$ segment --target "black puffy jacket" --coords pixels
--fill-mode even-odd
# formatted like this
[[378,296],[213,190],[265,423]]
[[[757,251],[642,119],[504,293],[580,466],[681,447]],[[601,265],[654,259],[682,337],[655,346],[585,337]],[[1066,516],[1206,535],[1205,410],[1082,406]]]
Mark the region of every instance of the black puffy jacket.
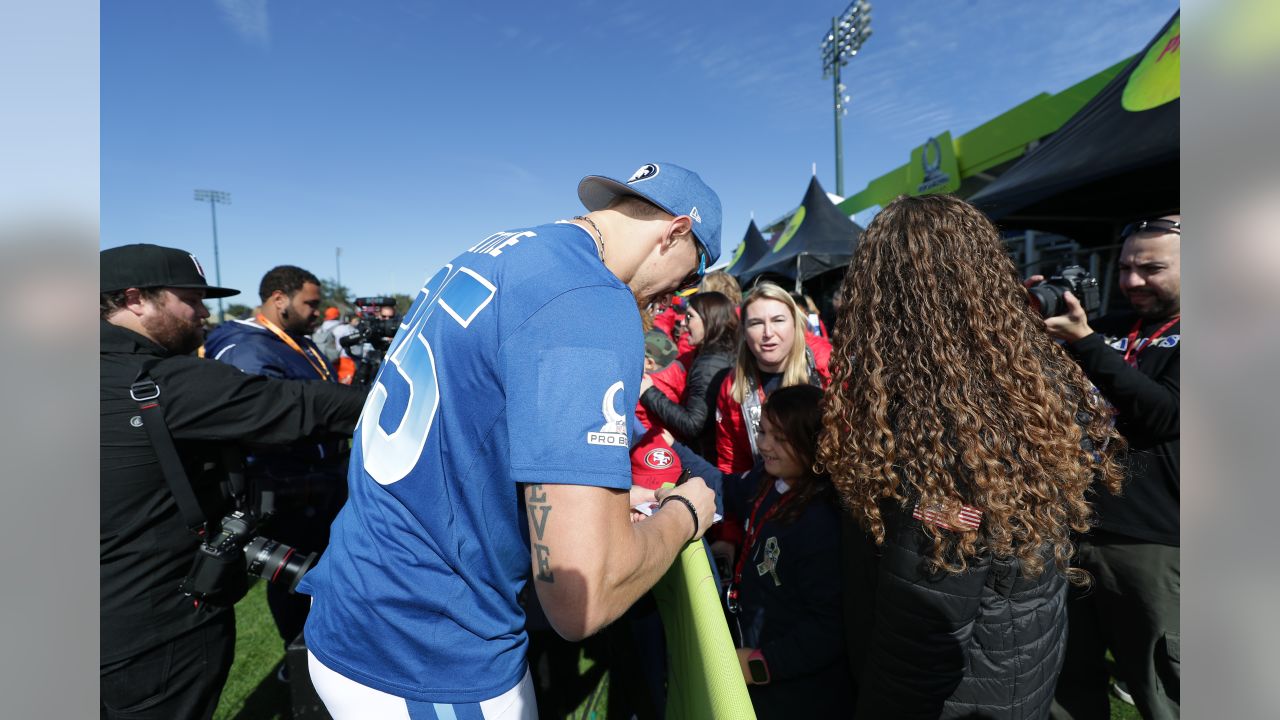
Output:
[[924,563],[932,548],[918,520],[896,508],[885,513],[886,540],[879,549],[856,526],[846,527],[847,568],[846,607],[852,670],[859,686],[856,718],[902,720],[948,718],[1040,719],[1048,716],[1066,642],[1066,578],[1048,561],[1046,570],[1036,579],[1022,575],[1019,561],[982,558],[964,573],[930,576]]
[[717,395],[722,379],[736,361],[730,350],[719,351],[699,350],[688,373],[683,402],[679,404],[672,401],[656,388],[647,389],[640,397],[641,404],[681,441],[706,457],[714,450],[714,413]]

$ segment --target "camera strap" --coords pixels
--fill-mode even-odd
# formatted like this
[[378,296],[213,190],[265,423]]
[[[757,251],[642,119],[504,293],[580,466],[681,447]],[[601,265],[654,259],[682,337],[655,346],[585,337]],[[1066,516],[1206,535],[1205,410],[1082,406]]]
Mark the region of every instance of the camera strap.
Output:
[[176,502],[186,527],[197,535],[203,535],[207,520],[200,506],[167,426],[159,400],[160,388],[150,376],[151,369],[159,362],[160,358],[153,358],[144,362],[129,390],[130,396],[138,404],[144,428],[155,451],[163,475]]
[[244,508],[248,485],[246,477],[244,453],[237,447],[229,443],[222,447],[222,458],[227,477],[225,485],[235,508]]

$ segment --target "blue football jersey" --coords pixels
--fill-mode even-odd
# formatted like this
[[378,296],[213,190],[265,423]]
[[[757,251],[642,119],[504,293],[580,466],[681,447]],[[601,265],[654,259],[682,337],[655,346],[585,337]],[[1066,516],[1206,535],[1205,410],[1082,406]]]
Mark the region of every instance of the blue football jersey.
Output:
[[522,483],[577,484],[627,489],[631,481],[628,441],[643,370],[643,333],[634,295],[600,260],[592,237],[577,225],[560,223],[493,235],[456,258],[425,282],[392,343],[355,429],[347,503],[333,525],[329,547],[299,588],[314,598],[305,633],[309,648],[325,665],[357,682],[408,699],[435,702],[477,702],[503,693],[520,682],[526,667],[525,613],[516,599],[530,576],[528,529],[521,499]]

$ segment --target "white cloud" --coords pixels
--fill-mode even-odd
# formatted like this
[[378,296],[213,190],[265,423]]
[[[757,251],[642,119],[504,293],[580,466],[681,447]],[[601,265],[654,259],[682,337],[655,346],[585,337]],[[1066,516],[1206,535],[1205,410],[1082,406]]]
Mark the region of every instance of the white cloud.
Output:
[[243,38],[251,43],[266,47],[270,40],[269,16],[267,10],[267,0],[215,0],[224,17],[234,30]]

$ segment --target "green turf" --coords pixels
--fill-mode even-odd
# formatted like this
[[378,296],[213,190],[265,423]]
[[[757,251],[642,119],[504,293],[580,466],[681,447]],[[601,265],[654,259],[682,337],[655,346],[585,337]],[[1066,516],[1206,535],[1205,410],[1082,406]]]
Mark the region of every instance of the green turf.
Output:
[[1134,706],[1129,705],[1112,696],[1111,699],[1111,720],[1141,720],[1141,716]]
[[[290,716],[290,700],[288,686],[276,680],[275,671],[284,657],[283,646],[270,615],[265,598],[265,583],[258,582],[236,607],[237,640],[235,660],[214,716],[214,720],[287,720]],[[604,675],[597,687],[566,720],[605,720],[608,701],[608,676]],[[1112,698],[1110,720],[1142,720],[1135,708]],[[579,673],[587,673],[593,662],[583,654],[579,663]]]
[[265,583],[257,582],[236,606],[236,650],[235,659],[214,716],[214,720],[267,720],[286,719],[291,716],[288,686],[275,678],[276,669],[284,657],[283,644],[272,620],[266,602]]

